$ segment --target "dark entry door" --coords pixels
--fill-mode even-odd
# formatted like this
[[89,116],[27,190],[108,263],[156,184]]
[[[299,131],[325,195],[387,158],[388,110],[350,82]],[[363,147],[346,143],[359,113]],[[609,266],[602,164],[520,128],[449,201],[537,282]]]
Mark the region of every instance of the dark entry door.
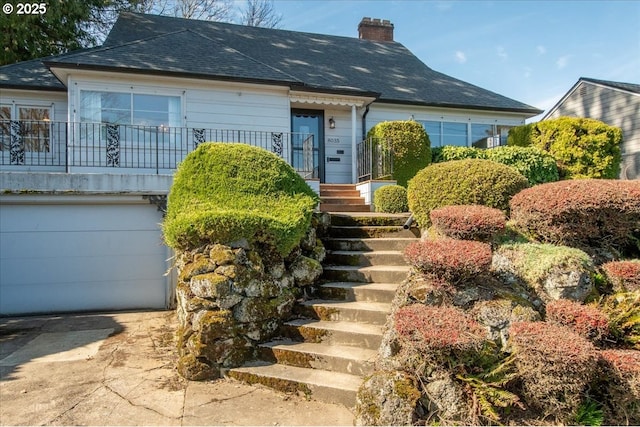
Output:
[[296,109],[292,111],[292,132],[294,133],[292,144],[292,166],[306,178],[319,178],[321,182],[324,182],[324,164],[319,160],[324,158],[323,148],[324,134],[323,130],[324,114],[323,110],[302,110]]

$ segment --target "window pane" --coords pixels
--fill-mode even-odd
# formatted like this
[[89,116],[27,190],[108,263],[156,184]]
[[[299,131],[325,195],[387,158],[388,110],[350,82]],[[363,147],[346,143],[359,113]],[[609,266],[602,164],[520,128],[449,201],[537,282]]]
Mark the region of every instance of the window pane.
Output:
[[87,91],[81,91],[80,102],[80,121],[85,122],[110,123],[121,124],[131,124],[131,95],[126,93],[103,92]]
[[478,148],[490,148],[494,146],[493,139],[493,125],[485,124],[472,124],[471,126],[472,146]]
[[10,128],[11,110],[11,106],[7,105],[2,105],[0,108],[0,151],[10,150]]
[[50,152],[50,127],[49,120],[50,114],[48,108],[20,107],[18,113],[21,122],[20,131],[20,135],[25,152]]
[[463,123],[443,122],[443,145],[467,146],[467,124]]
[[152,126],[175,127],[180,126],[180,97],[173,97],[157,95],[146,95],[134,94],[133,99],[133,124],[145,126]]
[[421,122],[425,129],[429,137],[430,142],[432,147],[437,147],[441,146],[441,123],[433,121],[425,121]]
[[508,133],[510,129],[514,127],[515,126],[502,125],[498,125],[497,128],[497,135],[499,136],[500,140],[500,145],[502,146],[506,146],[507,144]]

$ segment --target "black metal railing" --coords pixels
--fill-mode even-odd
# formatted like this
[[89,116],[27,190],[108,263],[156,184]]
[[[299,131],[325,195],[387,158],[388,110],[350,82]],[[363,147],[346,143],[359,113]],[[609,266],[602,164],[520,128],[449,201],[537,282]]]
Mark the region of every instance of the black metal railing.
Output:
[[391,179],[393,175],[393,152],[390,141],[371,138],[369,138],[357,144],[357,170],[358,182],[369,180],[384,179]]
[[101,168],[134,169],[141,173],[170,173],[188,154],[203,142],[235,142],[263,148],[274,153],[289,163],[304,177],[317,177],[317,165],[314,165],[313,135],[285,132],[210,129],[198,127],[188,128],[184,127],[144,126],[101,123],[71,123],[65,122],[0,120],[0,165],[19,170],[25,168],[34,169],[71,171],[72,168]]

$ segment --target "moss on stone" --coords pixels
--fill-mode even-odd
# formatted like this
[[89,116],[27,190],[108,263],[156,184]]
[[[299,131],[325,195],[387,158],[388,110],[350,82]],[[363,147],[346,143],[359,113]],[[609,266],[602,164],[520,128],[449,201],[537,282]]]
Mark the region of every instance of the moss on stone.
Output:
[[212,263],[210,259],[201,254],[196,254],[191,262],[185,264],[181,271],[179,275],[179,281],[185,282],[189,282],[193,276],[199,275],[211,272],[213,272],[217,267],[215,263]]
[[198,381],[216,379],[220,378],[220,370],[211,366],[200,359],[191,354],[188,354],[178,359],[177,367],[178,373],[183,377],[189,380]]
[[226,277],[217,273],[207,273],[191,277],[190,287],[194,295],[203,298],[223,298],[228,296],[231,291],[231,281]]
[[226,246],[218,244],[214,244],[209,252],[209,256],[210,260],[219,266],[231,264],[236,260],[236,256],[232,249]]

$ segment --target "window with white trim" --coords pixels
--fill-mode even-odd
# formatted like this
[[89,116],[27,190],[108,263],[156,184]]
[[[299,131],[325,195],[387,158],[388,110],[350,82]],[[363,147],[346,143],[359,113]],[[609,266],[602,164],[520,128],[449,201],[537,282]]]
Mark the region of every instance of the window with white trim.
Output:
[[80,94],[80,122],[87,122],[132,125],[151,127],[181,127],[181,98],[177,96],[155,95],[130,93],[90,91],[82,90]]
[[51,115],[51,107],[45,106],[34,106],[15,104],[4,104],[0,106],[0,151],[18,150],[22,152],[32,152],[47,153],[51,151],[51,125],[50,121]]

